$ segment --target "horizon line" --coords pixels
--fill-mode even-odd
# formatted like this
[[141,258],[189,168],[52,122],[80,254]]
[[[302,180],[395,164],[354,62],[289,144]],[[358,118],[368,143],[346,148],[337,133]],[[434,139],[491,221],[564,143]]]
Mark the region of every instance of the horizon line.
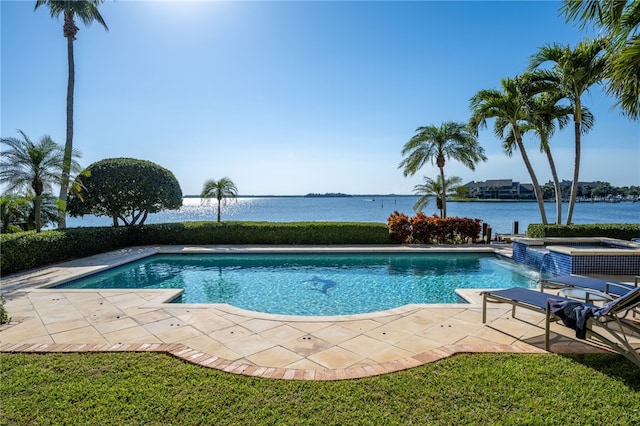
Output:
[[[236,198],[246,198],[269,197],[296,197],[319,198],[331,198],[354,197],[400,197],[419,196],[415,194],[398,194],[394,193],[384,194],[365,194],[367,193],[359,194],[337,193],[309,193],[305,194],[278,194],[280,195],[272,194],[238,194]],[[183,195],[183,198],[203,198],[198,195],[188,194],[190,195]]]

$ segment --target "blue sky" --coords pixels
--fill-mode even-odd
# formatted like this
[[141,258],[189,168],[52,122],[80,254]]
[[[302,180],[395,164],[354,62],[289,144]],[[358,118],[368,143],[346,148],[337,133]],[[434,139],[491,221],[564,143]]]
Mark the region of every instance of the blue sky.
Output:
[[[185,194],[199,194],[206,179],[228,176],[235,182],[241,195],[291,195],[321,192],[409,194],[424,176],[437,177],[436,166],[426,165],[417,176],[405,178],[397,167],[402,159],[400,151],[419,126],[469,120],[469,99],[480,89],[499,88],[501,78],[512,77],[524,71],[532,54],[547,43],[575,44],[587,34],[558,16],[559,2],[544,1],[402,2],[290,2],[138,1],[106,1],[100,9],[110,31],[97,24],[80,28],[75,45],[76,78],[74,146],[81,151],[83,167],[104,158],[127,157],[146,159],[166,167],[176,175]],[[62,20],[52,20],[46,9],[33,10],[35,1],[1,1],[1,136],[16,136],[19,128],[35,140],[46,133],[64,145],[67,68],[66,40],[62,35]],[[630,121],[611,108],[614,102],[595,87],[583,100],[596,116],[595,128],[583,138],[581,180],[600,180],[619,185],[640,185],[640,123]],[[463,177],[463,181],[510,178],[523,182],[531,182],[518,152],[508,159],[490,129],[481,132],[479,140],[490,158],[473,172],[452,160],[445,167],[445,174]],[[571,179],[573,166],[573,136],[571,127],[556,134],[552,142],[560,178]],[[540,182],[550,180],[549,168],[534,139],[525,140]]]

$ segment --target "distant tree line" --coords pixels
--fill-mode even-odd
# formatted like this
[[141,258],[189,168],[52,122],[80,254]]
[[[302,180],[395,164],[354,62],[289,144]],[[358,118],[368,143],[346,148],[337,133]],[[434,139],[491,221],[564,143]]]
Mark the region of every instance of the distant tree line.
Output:
[[343,193],[309,193],[304,196],[306,197],[351,197],[352,195],[347,194]]
[[[605,198],[609,196],[628,198],[635,198],[640,197],[640,186],[635,185],[629,186],[612,186],[609,182],[595,181],[593,186],[588,184],[581,185],[578,194],[578,196],[585,198]],[[552,184],[546,184],[542,186],[544,199],[555,198],[555,192]],[[565,187],[561,187],[561,194],[563,198],[568,197],[568,189]]]

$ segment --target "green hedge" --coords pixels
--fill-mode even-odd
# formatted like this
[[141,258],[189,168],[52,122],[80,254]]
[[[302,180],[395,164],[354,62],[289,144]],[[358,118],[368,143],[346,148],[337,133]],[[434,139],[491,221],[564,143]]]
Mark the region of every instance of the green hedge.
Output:
[[605,237],[625,240],[629,240],[640,237],[640,224],[585,224],[565,226],[563,225],[553,225],[529,224],[526,236],[532,238],[557,237]]
[[187,222],[183,223],[171,223],[145,226],[138,229],[142,236],[141,245],[158,244],[195,244],[199,245],[216,244],[298,244],[302,245],[319,244],[388,244],[392,242],[390,238],[388,228],[383,224],[374,223],[310,222],[279,223],[274,222]]
[[392,244],[387,226],[381,223],[314,222],[302,223],[244,222],[187,222],[180,223],[155,224],[136,227],[126,227],[74,228],[62,230],[46,231],[40,233],[30,232],[15,234],[0,234],[0,244],[2,249],[0,254],[1,274],[10,274],[58,262],[92,255],[131,246],[158,245],[268,244],[327,245],[354,244]]
[[117,249],[129,245],[137,245],[137,240],[130,239],[130,234],[126,228],[75,228],[71,229],[47,231],[39,233],[32,231],[15,234],[0,234],[1,251],[0,256],[0,273],[4,275],[38,267],[53,263],[91,255]]

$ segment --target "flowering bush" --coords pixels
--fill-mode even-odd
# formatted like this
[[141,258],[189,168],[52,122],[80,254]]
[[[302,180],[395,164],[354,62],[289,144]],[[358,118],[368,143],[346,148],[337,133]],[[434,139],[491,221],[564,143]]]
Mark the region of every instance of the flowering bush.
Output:
[[477,219],[453,217],[443,219],[436,216],[426,216],[423,212],[418,212],[415,217],[409,219],[405,214],[395,211],[388,219],[389,232],[393,240],[402,243],[417,243],[421,244],[442,243],[457,243],[472,242],[479,236],[481,229],[481,220]]

